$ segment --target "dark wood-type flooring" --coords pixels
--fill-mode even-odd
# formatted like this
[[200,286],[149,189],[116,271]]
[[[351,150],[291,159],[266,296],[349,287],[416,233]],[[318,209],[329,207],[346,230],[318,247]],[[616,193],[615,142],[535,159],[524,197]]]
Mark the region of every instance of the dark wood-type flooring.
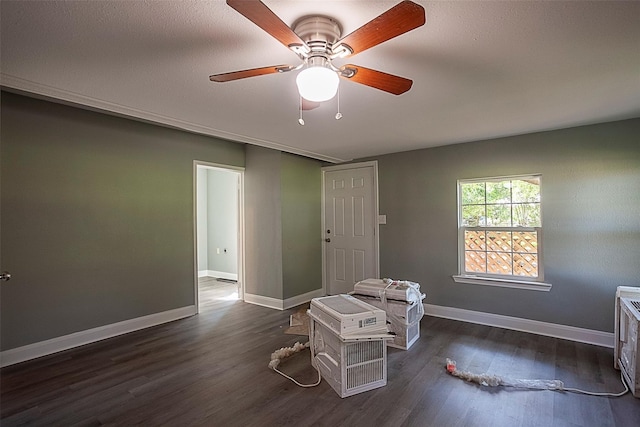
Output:
[[[306,338],[284,334],[292,310],[279,311],[244,303],[229,296],[236,286],[209,281],[200,294],[201,310],[199,315],[4,368],[0,372],[1,426],[33,425],[48,426],[96,426],[100,425],[183,426],[485,426],[489,427],[540,426],[623,426],[636,427],[640,425],[640,400],[629,394],[619,398],[594,397],[565,392],[537,391],[482,387],[450,376],[444,369],[446,357],[455,358],[459,369],[518,378],[563,380],[566,386],[596,391],[619,391],[623,389],[618,371],[613,368],[611,349],[496,328],[425,316],[421,324],[421,339],[408,351],[388,348],[388,385],[342,400],[325,381],[315,388],[300,388],[267,367],[272,351]],[[317,374],[310,366],[307,350],[283,362],[280,368],[304,383],[314,382]]]

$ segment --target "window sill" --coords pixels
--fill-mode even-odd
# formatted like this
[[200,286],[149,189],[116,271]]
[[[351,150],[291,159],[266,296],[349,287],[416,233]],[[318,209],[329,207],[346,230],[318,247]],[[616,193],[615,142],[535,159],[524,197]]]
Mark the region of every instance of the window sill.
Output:
[[456,283],[461,283],[481,285],[504,287],[527,290],[546,291],[550,291],[552,285],[548,283],[531,281],[524,281],[508,279],[504,279],[483,277],[466,275],[454,275],[452,277]]

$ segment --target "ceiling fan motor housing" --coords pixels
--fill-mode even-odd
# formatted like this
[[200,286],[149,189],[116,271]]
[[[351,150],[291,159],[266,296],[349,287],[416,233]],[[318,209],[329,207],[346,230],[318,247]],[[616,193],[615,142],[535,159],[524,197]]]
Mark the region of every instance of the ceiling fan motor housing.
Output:
[[342,33],[342,29],[337,21],[331,18],[320,16],[309,16],[301,19],[294,25],[293,30],[307,45],[311,51],[306,55],[310,57],[318,55],[317,54],[329,56],[332,54],[331,48],[335,42],[339,40]]
[[323,41],[332,44],[336,42],[340,38],[342,31],[339,23],[332,18],[320,16],[308,16],[302,18],[295,23],[293,30],[304,42]]

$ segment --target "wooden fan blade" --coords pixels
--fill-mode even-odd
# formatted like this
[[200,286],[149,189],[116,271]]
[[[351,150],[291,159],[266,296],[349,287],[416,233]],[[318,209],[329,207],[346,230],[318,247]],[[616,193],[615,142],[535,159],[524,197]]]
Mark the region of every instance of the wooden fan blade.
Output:
[[399,95],[409,90],[412,86],[413,81],[409,79],[356,65],[350,64],[340,67],[341,73],[341,77],[352,81],[384,91],[395,95]]
[[400,3],[338,41],[333,49],[334,53],[340,50],[339,45],[347,45],[351,53],[345,56],[346,57],[356,54],[405,33],[423,25],[426,21],[424,8],[420,5],[407,0]]
[[279,65],[277,66],[271,66],[237,71],[217,74],[212,75],[209,77],[211,81],[220,82],[226,82],[241,79],[275,73],[289,71],[295,67],[288,65]]
[[272,11],[260,0],[227,0],[227,4],[241,14],[268,33],[287,47],[296,46],[306,46],[306,43]]

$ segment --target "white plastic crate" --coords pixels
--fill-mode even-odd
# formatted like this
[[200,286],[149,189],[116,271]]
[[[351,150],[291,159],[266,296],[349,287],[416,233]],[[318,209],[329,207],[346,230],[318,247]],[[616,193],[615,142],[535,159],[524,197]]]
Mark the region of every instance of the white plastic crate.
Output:
[[394,339],[387,341],[387,345],[393,347],[407,350],[420,338],[420,311],[417,303],[411,304],[403,302],[391,300],[387,300],[386,305],[378,298],[354,294],[354,297],[375,307],[385,310],[389,324],[388,327],[390,331],[395,334]]
[[372,338],[362,337],[346,340],[335,333],[329,327],[309,313],[310,319],[310,345],[312,365],[319,370],[321,375],[341,398],[347,397],[384,386],[387,382],[387,355],[385,338],[380,338],[376,335]]

